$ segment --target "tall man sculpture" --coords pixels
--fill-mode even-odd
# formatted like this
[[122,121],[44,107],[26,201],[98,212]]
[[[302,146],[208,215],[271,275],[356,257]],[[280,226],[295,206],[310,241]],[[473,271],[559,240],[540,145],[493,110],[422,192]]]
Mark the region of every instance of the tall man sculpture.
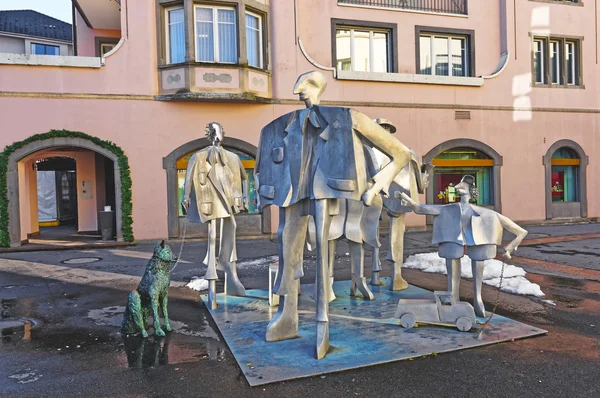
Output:
[[[317,70],[300,75],[293,90],[306,105],[306,109],[291,112],[278,118],[262,129],[255,171],[259,184],[260,208],[272,204],[280,207],[278,236],[279,256],[279,270],[274,290],[281,298],[277,313],[267,327],[266,341],[277,341],[296,337],[298,333],[298,280],[303,274],[303,253],[309,214],[315,219],[317,263],[316,288],[316,312],[317,330],[316,359],[324,358],[329,348],[329,328],[328,307],[331,286],[329,282],[328,251],[329,228],[332,216],[338,213],[338,199],[362,200],[368,206],[381,191],[386,192],[392,180],[410,159],[410,150],[392,137],[382,128],[365,115],[350,108],[319,106],[320,98],[327,84],[324,76]],[[371,179],[367,178],[364,150],[364,143],[369,143],[390,157],[391,161]]]
[[[401,272],[403,261],[405,225],[405,214],[412,211],[410,207],[402,205],[401,193],[405,193],[418,202],[418,194],[423,193],[428,184],[429,174],[433,168],[432,164],[421,164],[416,153],[411,150],[411,160],[395,177],[389,188],[390,194],[383,198],[383,205],[390,219],[389,232],[389,241],[390,245],[386,259],[392,263],[392,279],[390,289],[394,291],[401,290],[408,288],[408,284],[402,277]],[[379,273],[382,269],[379,259],[379,247],[373,246],[373,262],[371,285],[381,285]],[[369,153],[373,159],[374,166],[377,171],[389,163],[390,158],[376,148],[369,148]],[[374,120],[391,134],[395,134],[396,128],[391,121],[381,118]]]
[[[208,268],[204,278],[209,281],[209,306],[213,309],[217,309],[216,298],[216,281],[218,280],[217,269],[225,271],[225,295],[245,296],[245,289],[237,275],[236,262],[236,225],[234,214],[247,209],[247,175],[241,161],[237,155],[220,147],[224,134],[222,127],[219,123],[212,122],[207,125],[205,135],[212,142],[212,146],[207,147],[192,155],[188,164],[182,206],[190,222],[196,222],[209,223],[208,251],[206,261]],[[216,220],[221,218],[221,235],[218,262],[216,260]]]

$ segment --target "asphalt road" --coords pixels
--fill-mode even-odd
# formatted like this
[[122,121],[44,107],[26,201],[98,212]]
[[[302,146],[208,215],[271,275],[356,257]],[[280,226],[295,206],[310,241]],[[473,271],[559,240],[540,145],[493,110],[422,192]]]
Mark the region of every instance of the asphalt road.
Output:
[[[0,347],[0,397],[6,397],[146,397],[193,397],[416,396],[565,397],[600,397],[600,284],[591,277],[571,277],[565,272],[528,273],[527,277],[542,287],[547,299],[556,302],[555,306],[536,298],[501,293],[498,313],[549,331],[548,335],[472,349],[252,388],[248,384],[196,292],[183,287],[171,287],[169,311],[177,331],[162,340],[122,339],[118,327],[128,291],[135,289],[155,242],[147,242],[132,248],[78,251],[15,253],[0,255],[0,318],[30,317],[40,324],[29,332],[4,333]],[[580,240],[519,247],[519,256],[596,271],[600,260],[591,253],[598,252],[600,239],[586,239],[583,235],[600,232],[598,223],[582,226],[530,227],[530,238],[582,235]],[[266,268],[277,247],[270,241],[239,241],[240,278],[248,288],[267,287]],[[203,242],[187,242],[172,280],[185,282],[195,275],[202,276],[206,268],[201,264],[206,246]],[[409,283],[432,290],[445,288],[445,276],[405,269],[404,274]],[[427,233],[407,233],[407,254],[431,251]],[[347,245],[339,243],[336,267],[336,278],[349,280]],[[314,258],[307,255],[304,283],[314,281]],[[496,289],[484,285],[484,300],[488,309],[496,299]],[[464,279],[461,283],[461,299],[471,301],[471,282]],[[68,264],[63,261],[84,257],[101,259],[89,264]],[[179,248],[176,241],[170,243],[176,253]],[[384,275],[389,275],[389,266],[385,265]]]

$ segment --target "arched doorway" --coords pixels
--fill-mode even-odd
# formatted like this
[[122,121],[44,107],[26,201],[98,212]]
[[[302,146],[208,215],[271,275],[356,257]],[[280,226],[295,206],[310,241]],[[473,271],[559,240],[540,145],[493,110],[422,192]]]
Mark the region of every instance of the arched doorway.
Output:
[[[117,156],[123,152],[115,145],[78,132],[61,131],[33,136],[24,141],[13,144],[4,153],[8,155],[6,188],[8,196],[8,231],[9,245],[16,246],[28,242],[29,238],[39,233],[39,226],[37,178],[37,165],[45,159],[61,158],[72,158],[82,167],[77,169],[76,187],[77,203],[77,232],[98,232],[98,213],[109,201],[114,212],[115,238],[119,241],[132,241],[130,205],[129,201],[127,214],[123,215],[122,208],[123,199],[122,195],[123,189],[121,174],[121,167],[128,169],[126,158]],[[63,177],[56,185],[57,195],[73,181],[65,183]],[[123,218],[127,218],[127,231],[124,235]],[[130,190],[126,186],[129,198]],[[71,202],[69,206],[76,205]]]
[[543,158],[543,163],[545,167],[545,187],[546,219],[565,218],[587,218],[587,202],[586,169],[588,162],[588,157],[580,145],[570,140],[559,140],[551,146]]
[[[492,148],[479,141],[468,139],[453,139],[445,142],[433,148],[423,158],[423,162],[430,162],[434,164],[433,175],[430,179],[430,183],[426,191],[426,203],[431,204],[443,204],[452,203],[460,200],[453,188],[461,179],[465,175],[474,175],[480,194],[476,204],[491,208],[498,212],[502,212],[501,195],[500,168],[502,164],[502,156]],[[427,216],[427,224],[433,223],[433,217]]]
[[[210,145],[209,141],[204,137],[185,144],[176,149],[163,159],[163,167],[166,171],[167,176],[168,222],[169,238],[181,237],[185,220],[180,205],[183,193],[187,164],[190,155]],[[248,175],[248,186],[250,207],[249,212],[240,214],[236,219],[238,226],[238,236],[253,236],[270,233],[270,208],[264,209],[261,214],[257,207],[253,168],[257,151],[256,147],[244,141],[235,138],[225,137],[222,143],[223,147],[235,153],[240,157]],[[207,229],[205,225],[189,223],[186,229],[186,236],[193,237],[207,237]]]

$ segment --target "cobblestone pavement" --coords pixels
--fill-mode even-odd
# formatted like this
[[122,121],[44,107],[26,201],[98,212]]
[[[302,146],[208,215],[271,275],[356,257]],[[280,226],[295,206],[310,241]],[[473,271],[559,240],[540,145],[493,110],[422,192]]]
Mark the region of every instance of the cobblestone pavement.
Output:
[[[173,273],[169,309],[175,331],[165,339],[122,339],[118,329],[128,292],[136,287],[156,242],[145,242],[129,247],[0,254],[0,321],[27,318],[35,320],[38,325],[28,330],[4,329],[0,346],[0,397],[96,396],[127,397],[154,396],[158,397],[325,396],[525,396],[600,396],[600,239],[600,223],[527,227],[530,233],[510,262],[524,267],[531,281],[540,285],[547,297],[536,298],[500,293],[498,313],[550,331],[546,336],[468,350],[260,387],[250,388],[215,327],[197,292],[182,286],[194,276],[202,276],[207,268],[202,263],[206,247],[203,241],[189,241],[185,243],[180,263]],[[266,270],[278,250],[275,242],[264,241],[239,241],[240,277],[248,289],[266,287],[268,282]],[[446,283],[445,276],[406,269],[403,273],[408,282],[431,290],[443,290]],[[406,255],[433,251],[430,232],[413,232],[406,235]],[[337,250],[336,279],[350,279],[347,244],[340,243]],[[304,284],[314,281],[314,256],[306,252]],[[496,299],[496,289],[484,284],[483,297],[489,310]],[[461,300],[471,301],[472,285],[469,280],[461,280]],[[382,236],[382,258],[386,256],[387,236]],[[370,252],[366,252],[366,275],[370,275]],[[169,243],[177,254],[180,242],[175,240]],[[383,276],[389,276],[389,265],[384,262]]]

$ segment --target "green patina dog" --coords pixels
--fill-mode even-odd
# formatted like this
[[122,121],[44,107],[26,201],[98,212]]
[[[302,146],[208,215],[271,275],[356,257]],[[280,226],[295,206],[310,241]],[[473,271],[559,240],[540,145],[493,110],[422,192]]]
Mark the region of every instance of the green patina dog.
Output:
[[177,260],[170,248],[164,240],[154,248],[153,255],[148,264],[145,272],[136,290],[132,291],[129,295],[122,325],[122,332],[127,335],[141,332],[142,337],[148,337],[147,328],[147,318],[150,313],[153,318],[154,336],[164,336],[165,333],[161,327],[159,319],[159,309],[162,310],[164,318],[164,327],[167,332],[172,331],[168,318],[167,303],[168,305],[168,291],[170,283],[170,271],[171,263]]

